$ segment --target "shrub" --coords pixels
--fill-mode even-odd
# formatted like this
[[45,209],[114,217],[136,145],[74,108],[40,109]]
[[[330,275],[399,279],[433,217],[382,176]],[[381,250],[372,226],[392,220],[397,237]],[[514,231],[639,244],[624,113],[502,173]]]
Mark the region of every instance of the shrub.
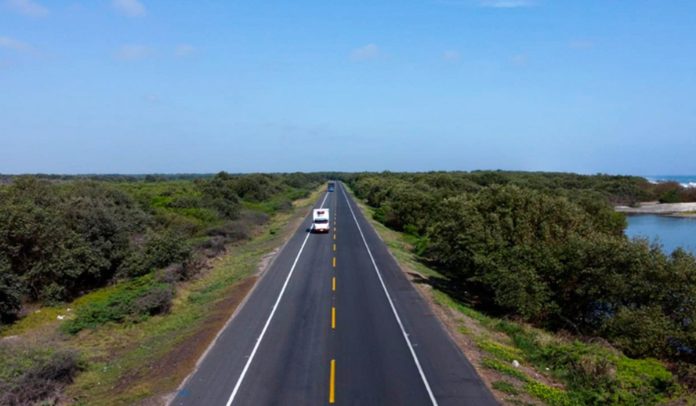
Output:
[[220,215],[227,219],[235,219],[239,214],[240,205],[239,204],[239,197],[235,188],[235,181],[231,176],[224,172],[220,172],[210,180],[200,181],[197,184],[202,195],[202,203],[207,207],[217,210]]
[[173,294],[173,288],[171,284],[160,282],[154,275],[150,274],[115,286],[105,294],[96,298],[75,311],[75,318],[62,324],[61,329],[70,334],[75,334],[84,329],[97,327],[108,322],[138,322],[144,320],[153,315],[169,311]]
[[10,265],[4,257],[0,256],[0,324],[11,322],[16,318],[21,308],[21,300],[22,292],[21,284],[18,277],[11,273]]
[[71,350],[52,350],[32,348],[26,348],[15,345],[1,345],[0,350],[3,361],[3,365],[0,371],[0,405],[19,405],[36,404],[42,402],[53,404],[57,401],[59,392],[65,385],[70,384],[76,375],[82,368],[78,354]]
[[224,242],[236,242],[245,240],[250,237],[251,231],[249,224],[245,221],[241,220],[225,223],[224,225],[212,228],[208,230],[207,235],[214,237],[219,237],[223,238]]
[[169,312],[174,294],[174,290],[173,285],[167,284],[158,284],[145,293],[134,301],[131,312],[136,315],[150,316]]
[[207,238],[199,243],[198,248],[203,250],[205,255],[210,258],[218,256],[226,250],[225,246],[226,238],[221,236],[212,236],[214,237]]
[[132,277],[143,275],[157,269],[163,268],[173,263],[182,263],[191,258],[192,252],[191,248],[183,238],[172,233],[166,231],[160,234],[153,233],[148,236],[143,248],[141,250],[133,252],[130,257],[125,260],[119,274]]

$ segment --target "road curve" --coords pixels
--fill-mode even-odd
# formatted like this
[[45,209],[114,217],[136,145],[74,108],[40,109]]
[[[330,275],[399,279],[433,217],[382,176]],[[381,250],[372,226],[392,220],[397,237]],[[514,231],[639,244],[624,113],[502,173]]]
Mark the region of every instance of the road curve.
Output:
[[495,400],[477,374],[391,256],[385,245],[346,192],[343,185],[338,184],[336,192],[324,194],[314,207],[327,207],[331,210],[332,231],[326,236],[306,233],[312,219],[308,216],[280,253],[233,318],[225,327],[198,366],[182,385],[171,404],[176,405],[442,405],[495,405]]

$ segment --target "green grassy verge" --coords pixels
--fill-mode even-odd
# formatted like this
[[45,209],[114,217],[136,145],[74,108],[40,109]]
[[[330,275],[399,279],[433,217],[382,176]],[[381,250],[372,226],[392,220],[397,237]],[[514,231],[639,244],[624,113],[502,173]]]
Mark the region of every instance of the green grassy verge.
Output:
[[[654,405],[675,402],[682,404],[696,404],[696,397],[685,392],[662,362],[652,359],[632,359],[606,344],[584,341],[576,338],[557,335],[513,321],[491,317],[455,300],[444,292],[434,288],[421,290],[447,314],[454,315],[444,323],[457,334],[463,335],[463,340],[467,343],[465,351],[501,401],[506,404],[582,405],[589,404],[630,405]],[[409,272],[415,272],[426,279],[433,277],[441,278],[437,271],[430,269],[418,260],[413,252],[416,243],[411,236],[391,230],[374,219],[375,210],[356,199],[359,205],[402,267]]]

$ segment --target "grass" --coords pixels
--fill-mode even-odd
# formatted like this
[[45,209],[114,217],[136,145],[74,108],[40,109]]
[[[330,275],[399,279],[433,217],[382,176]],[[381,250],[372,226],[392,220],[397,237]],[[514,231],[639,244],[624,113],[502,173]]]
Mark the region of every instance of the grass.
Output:
[[501,361],[495,358],[486,358],[482,361],[482,365],[485,367],[498,372],[502,374],[519,380],[524,382],[528,382],[529,380],[528,376],[523,372],[507,363]]
[[[475,365],[483,376],[487,377],[493,390],[498,392],[498,398],[505,404],[532,404],[540,402],[549,405],[570,405],[593,404],[622,405],[626,404],[654,405],[667,403],[671,401],[686,404],[696,404],[696,397],[692,394],[687,394],[664,364],[654,359],[631,359],[610,346],[553,334],[515,321],[495,318],[482,313],[463,303],[457,301],[445,292],[437,289],[437,283],[432,289],[422,290],[437,305],[444,309],[449,309],[454,315],[454,333],[459,333],[475,349],[467,355],[473,356]],[[438,278],[443,281],[442,276],[422,263],[412,251],[417,241],[412,236],[389,229],[374,219],[374,210],[355,199],[403,269],[413,270],[427,278]],[[513,366],[513,361],[519,361],[521,367]]]
[[543,401],[547,404],[553,406],[562,406],[581,405],[585,403],[573,399],[563,390],[534,381],[529,381],[524,385],[524,389],[526,392],[534,397]]
[[59,323],[58,316],[64,317],[65,315],[69,315],[72,310],[69,306],[55,306],[51,307],[47,306],[35,310],[12,324],[3,326],[0,330],[0,337],[6,337],[18,335],[21,335],[30,331],[50,325]]
[[500,380],[502,381],[496,381],[492,383],[492,387],[497,390],[504,393],[512,395],[517,395],[521,392],[520,391],[516,386],[509,382]]

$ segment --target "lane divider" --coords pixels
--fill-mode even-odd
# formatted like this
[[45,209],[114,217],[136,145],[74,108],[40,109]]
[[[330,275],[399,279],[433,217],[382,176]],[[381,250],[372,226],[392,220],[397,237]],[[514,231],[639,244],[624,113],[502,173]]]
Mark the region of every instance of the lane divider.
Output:
[[401,320],[378,267],[355,214],[346,193],[342,187],[340,187],[342,193],[347,203],[355,223],[357,227],[365,247],[370,258],[374,269],[380,282],[386,297],[406,342],[430,399],[433,406],[437,406],[438,404],[415,351],[413,346]]
[[336,328],[336,309],[333,305],[332,307],[332,329],[335,330]]
[[[277,309],[286,289],[293,274],[297,264],[311,233],[308,232],[298,252],[276,300],[268,317],[263,328],[241,373],[225,406],[231,406],[239,390],[244,379],[253,360]],[[328,196],[328,192],[324,198],[319,208],[323,208],[324,205]]]
[[333,246],[333,250],[335,253],[336,249],[336,245],[334,242]]
[[335,385],[336,367],[336,363],[335,359],[332,359],[330,365],[330,378],[329,399],[329,403],[331,404],[335,403]]
[[336,257],[333,257],[332,264],[332,265],[335,269],[336,265]]
[[336,278],[335,275],[332,279],[332,291],[336,292]]

